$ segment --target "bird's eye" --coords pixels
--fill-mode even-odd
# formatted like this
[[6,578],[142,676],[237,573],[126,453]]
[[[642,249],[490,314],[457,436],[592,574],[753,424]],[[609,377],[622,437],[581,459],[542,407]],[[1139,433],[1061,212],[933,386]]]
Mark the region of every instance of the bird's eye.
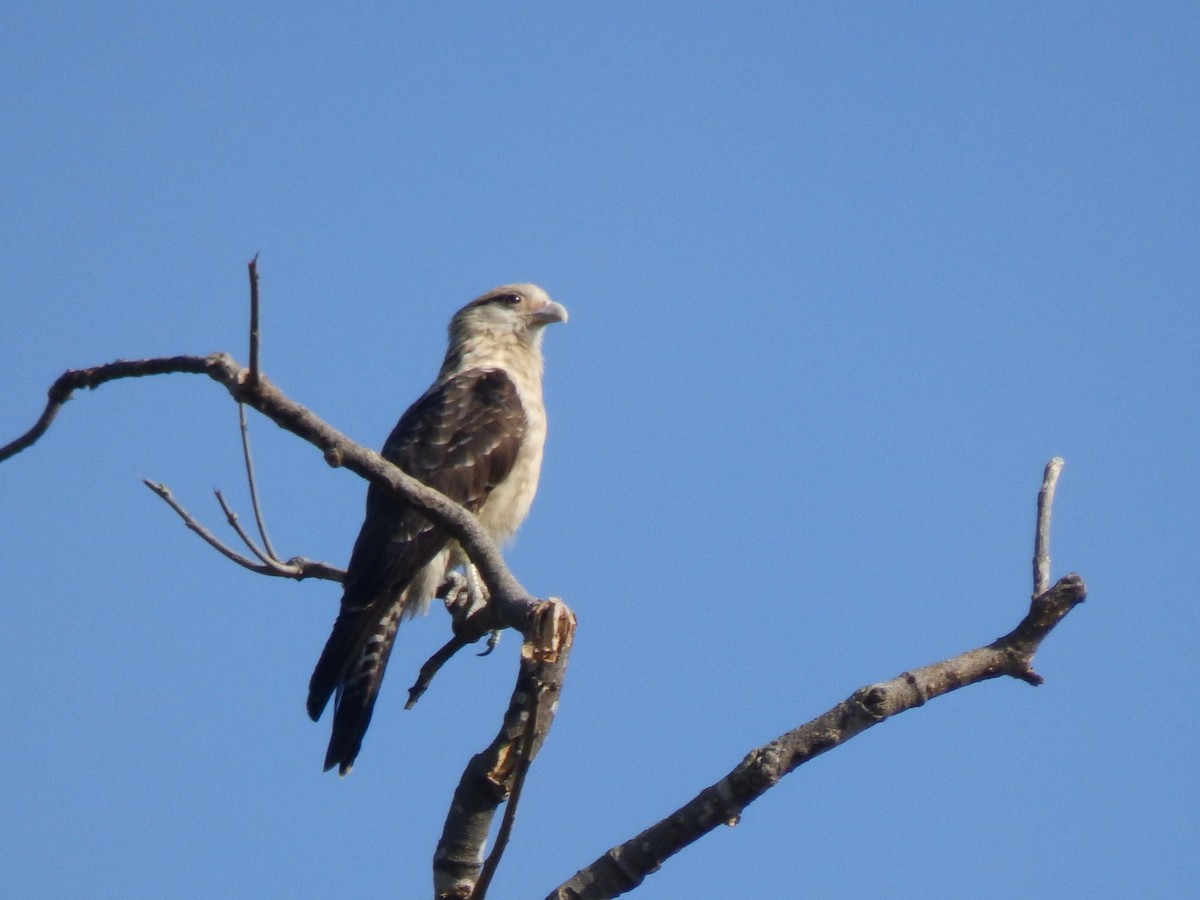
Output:
[[500,295],[495,298],[495,301],[501,303],[508,305],[517,305],[522,299],[520,295],[516,293],[506,293]]

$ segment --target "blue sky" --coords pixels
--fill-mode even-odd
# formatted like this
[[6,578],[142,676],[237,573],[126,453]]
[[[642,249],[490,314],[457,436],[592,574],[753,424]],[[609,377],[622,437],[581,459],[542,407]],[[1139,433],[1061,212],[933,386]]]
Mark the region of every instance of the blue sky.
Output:
[[[535,280],[572,312],[546,339],[551,432],[540,496],[508,559],[530,590],[565,597],[580,625],[558,722],[528,782],[516,835],[491,896],[535,898],[726,773],[751,748],[827,709],[857,687],[990,641],[1019,621],[1028,597],[1035,493],[1047,458],[1065,457],[1054,526],[1054,576],[1080,571],[1091,596],[1042,647],[1043,688],[992,681],[899,717],[795,772],[742,818],[674,858],[635,895],[644,898],[823,897],[1179,896],[1200,884],[1195,691],[1198,472],[1200,13],[1193,4],[915,4],[890,6],[629,4],[43,4],[9,2],[0,13],[0,378],[0,441],[27,428],[59,372],[115,359],[227,350],[246,359],[246,260],[261,253],[265,371],[285,392],[372,447],[435,373],[449,314],[496,283]],[[320,773],[328,727],[304,716],[305,685],[337,607],[333,584],[273,581],[237,569],[197,541],[138,480],[159,479],[216,528],[215,485],[247,513],[233,405],[207,380],[179,376],[115,384],[73,400],[38,447],[0,466],[0,675],[8,689],[0,707],[0,893],[10,897],[428,896],[431,855],[461,767],[493,735],[516,668],[511,634],[492,657],[456,659],[413,712],[401,708],[416,667],[447,636],[444,613],[405,625],[359,764],[347,780]],[[252,431],[268,519],[280,551],[344,563],[361,517],[363,483],[261,419]]]

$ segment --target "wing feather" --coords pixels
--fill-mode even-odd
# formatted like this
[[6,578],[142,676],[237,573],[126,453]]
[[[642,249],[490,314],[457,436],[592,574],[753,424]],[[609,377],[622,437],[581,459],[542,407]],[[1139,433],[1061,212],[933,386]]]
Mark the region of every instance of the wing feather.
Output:
[[[405,592],[448,544],[449,537],[411,506],[372,484],[368,490],[365,519],[351,554],[339,616],[311,678],[307,706],[310,717],[317,721],[334,692],[338,693],[326,769],[338,764],[344,775],[361,746],[400,620],[429,598],[410,596]],[[517,388],[501,369],[471,369],[436,384],[405,412],[385,443],[382,455],[406,472],[477,514],[494,488],[511,472],[525,435],[526,421]]]

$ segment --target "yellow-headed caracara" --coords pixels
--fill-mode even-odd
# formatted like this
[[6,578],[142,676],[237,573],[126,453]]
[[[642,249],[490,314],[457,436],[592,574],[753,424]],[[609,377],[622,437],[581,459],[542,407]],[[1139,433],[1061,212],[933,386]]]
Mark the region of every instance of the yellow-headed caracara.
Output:
[[[546,416],[543,402],[541,341],[546,324],[567,321],[567,311],[535,285],[517,284],[499,287],[470,302],[451,318],[445,359],[433,385],[404,413],[386,441],[382,455],[410,475],[472,511],[498,544],[508,539],[526,517],[537,489],[546,433]],[[340,611],[310,681],[307,710],[314,722],[320,717],[331,696],[336,695],[332,732],[325,760],[325,770],[337,766],[343,776],[351,770],[371,718],[399,621],[424,611],[452,568],[470,564],[460,546],[408,504],[371,484],[367,494],[365,518],[349,561]]]

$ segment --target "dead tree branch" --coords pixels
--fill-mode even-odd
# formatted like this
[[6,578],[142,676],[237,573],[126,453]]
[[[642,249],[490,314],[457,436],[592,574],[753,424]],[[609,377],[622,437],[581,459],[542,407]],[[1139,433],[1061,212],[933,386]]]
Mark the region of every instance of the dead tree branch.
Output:
[[524,636],[518,677],[501,729],[491,744],[469,762],[455,791],[434,859],[435,896],[441,900],[482,899],[483,895],[474,893],[483,865],[483,850],[497,807],[507,799],[512,804],[518,782],[543,743],[556,710],[575,629],[575,617],[562,602],[554,598],[539,604],[534,614],[534,634]]
[[[497,549],[476,518],[449,499],[405,474],[378,454],[355,443],[274,387],[257,369],[257,316],[250,341],[253,366],[247,371],[225,353],[116,362],[62,374],[51,387],[45,409],[30,430],[0,449],[0,462],[31,446],[45,433],[73,392],[125,378],[174,373],[203,374],[225,387],[231,397],[320,449],[329,465],[346,468],[415,507],[462,545],[487,587],[490,603],[455,620],[456,638],[431,659],[409,698],[415,701],[440,662],[497,626],[513,627],[524,635],[518,676],[500,731],[489,746],[470,760],[454,794],[433,863],[436,897],[483,900],[511,829],[521,785],[552,724],[575,631],[575,617],[561,600],[532,598],[508,570]],[[632,890],[671,856],[721,824],[735,825],[746,807],[800,765],[889,718],[951,691],[1004,675],[1036,685],[1043,681],[1031,664],[1044,639],[1087,594],[1082,578],[1068,574],[1049,590],[1049,528],[1054,490],[1062,462],[1056,458],[1047,465],[1039,500],[1034,559],[1035,593],[1027,615],[1009,634],[985,646],[860,689],[828,712],[749,753],[728,775],[663,820],[605,854],[550,893],[550,900],[609,898]],[[227,557],[257,573],[338,580],[341,571],[305,560],[277,561],[259,521],[266,549],[259,551],[227,507],[227,517],[260,562],[241,555],[218,540],[177,503],[164,486],[146,483],[179,514],[187,526]],[[493,856],[484,864],[484,846],[498,807],[509,804]],[[252,290],[256,293],[257,271],[251,262]]]
[[249,442],[248,425],[245,413],[245,405],[238,403],[240,434],[249,493],[253,513],[258,531],[263,543],[263,548],[268,558],[276,562],[280,561],[267,531],[259,499],[256,476]]
[[511,838],[520,798],[534,753],[534,741],[537,734],[537,716],[539,709],[539,696],[532,696],[526,706],[528,721],[524,726],[517,752],[517,761],[511,780],[511,788],[494,845],[483,865],[471,895],[471,900],[484,900],[496,871]]
[[[1036,686],[1044,680],[1032,669],[1032,661],[1043,640],[1072,609],[1086,598],[1085,582],[1073,573],[1034,597],[1026,616],[1009,634],[989,644],[938,663],[906,672],[886,682],[864,686],[823,715],[750,752],[728,775],[659,822],[628,841],[613,848],[549,893],[548,900],[606,900],[633,890],[670,857],[720,825],[736,826],[744,809],[799,766],[893,716],[955,690],[993,678],[1009,676]],[[1049,571],[1049,524],[1054,485],[1063,462],[1057,458],[1049,463],[1040,495],[1034,572]]]
[[248,265],[250,304],[249,361],[248,384],[256,385],[260,377],[260,363],[259,359],[260,337],[260,331],[259,275],[257,265],[258,255],[257,252]]
[[551,892],[546,900],[599,900],[618,896],[637,887],[670,857],[720,825],[736,825],[744,809],[795,768],[897,714],[920,706],[939,696],[981,681],[1007,675],[1032,684],[1041,682],[1030,666],[1034,653],[1055,625],[1087,595],[1082,579],[1072,574],[1061,579],[1052,590],[1034,599],[1029,614],[1010,634],[988,645],[935,664],[904,673],[888,681],[863,687],[826,713],[748,754],[741,763],[720,781],[707,788],[682,807],[627,842],[613,848]]
[[[466,576],[458,571],[449,572],[446,580],[438,590],[437,596],[445,601],[446,608],[452,617],[454,633],[453,637],[431,656],[420,669],[416,682],[410,687],[405,709],[413,708],[440,669],[461,650],[475,643],[485,635],[494,634],[503,625],[494,616],[490,604],[472,605]],[[478,655],[487,655],[490,650]]]
[[[143,483],[179,515],[186,527],[228,559],[249,570],[259,574],[303,580],[309,577],[340,582],[344,579],[344,571],[324,563],[297,556],[285,562],[265,559],[251,544],[252,549],[262,562],[258,563],[232,549],[218,538],[179,503],[168,488],[164,485],[144,479]],[[236,517],[230,512],[226,513],[234,518],[232,523],[245,541],[246,536],[236,523]]]
[[89,368],[64,372],[49,389],[46,407],[32,429],[0,449],[0,462],[33,445],[45,432],[74,392],[83,388],[94,389],[118,379],[177,373],[206,375],[226,388],[235,401],[246,404],[280,426],[321,450],[329,466],[344,467],[421,510],[435,524],[452,534],[462,545],[480,573],[504,625],[523,631],[531,625],[533,610],[538,601],[529,595],[507,568],[495,544],[472,514],[441,494],[406,474],[375,452],[358,445],[304,407],[286,396],[262,375],[256,385],[249,384],[249,373],[226,353],[216,353],[206,357],[188,356],[117,361]]
[[1038,496],[1033,563],[1033,597],[1043,593],[1050,587],[1050,530],[1053,501],[1058,479],[1064,465],[1064,459],[1054,456],[1045,466],[1043,480]]
[[0,463],[26,449],[37,441],[48,429],[65,403],[74,391],[83,388],[93,389],[107,382],[123,378],[148,376],[181,372],[205,375],[210,357],[177,356],[171,357],[130,361],[122,360],[89,369],[67,371],[57,379],[48,391],[48,401],[40,417],[28,431],[0,449]]
[[[185,356],[117,362],[63,373],[49,389],[47,405],[32,429],[0,449],[0,462],[31,446],[45,433],[73,392],[125,378],[175,373],[205,375],[225,387],[235,401],[250,406],[281,427],[320,449],[328,465],[346,468],[422,511],[432,523],[450,533],[464,548],[488,590],[490,616],[499,625],[516,629],[523,635],[520,670],[510,704],[497,738],[470,761],[454,797],[435,859],[435,882],[442,897],[469,896],[478,878],[489,826],[498,806],[512,795],[519,771],[535,756],[552,724],[575,627],[575,617],[560,599],[540,600],[530,595],[509,571],[493,541],[470,512],[400,470],[377,453],[356,444],[301,405],[286,396],[260,373],[256,379],[224,352],[205,357]],[[229,549],[209,533],[205,540],[241,565],[260,572],[259,564]],[[207,530],[172,500],[171,504],[192,530],[204,537]]]
[[272,556],[264,549],[259,547],[241,525],[239,516],[229,505],[220,489],[214,489],[214,495],[226,518],[227,523],[235,532],[249,550],[266,565],[275,561]]
[[443,666],[461,650],[478,640],[481,635],[472,639],[456,634],[448,641],[425,662],[419,671],[417,679],[409,689],[409,695],[405,705],[405,709],[412,709],[428,688],[434,678]]

